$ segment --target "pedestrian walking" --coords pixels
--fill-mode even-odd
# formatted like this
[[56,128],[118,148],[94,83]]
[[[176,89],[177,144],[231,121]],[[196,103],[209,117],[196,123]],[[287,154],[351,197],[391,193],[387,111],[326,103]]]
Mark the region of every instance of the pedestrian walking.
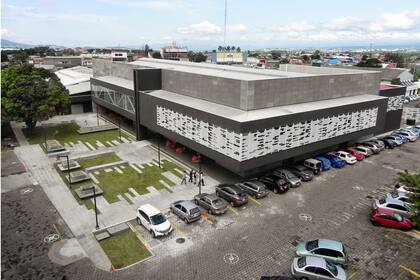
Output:
[[193,174],[194,184],[197,184],[197,173],[194,169]]
[[204,175],[202,171],[201,171],[199,175],[199,184],[202,186],[204,186]]
[[191,183],[193,182],[193,169],[191,169],[189,173],[189,178],[188,182]]
[[183,175],[182,179],[181,184],[186,184],[187,182],[186,178],[187,180],[187,173],[185,169]]

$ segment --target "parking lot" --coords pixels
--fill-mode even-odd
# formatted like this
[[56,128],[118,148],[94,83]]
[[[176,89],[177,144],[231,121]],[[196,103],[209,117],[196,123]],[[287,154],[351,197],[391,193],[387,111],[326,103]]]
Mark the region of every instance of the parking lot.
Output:
[[[341,169],[333,169],[318,176],[312,181],[289,191],[285,194],[270,193],[268,197],[258,200],[250,199],[249,203],[239,208],[229,208],[226,214],[219,216],[209,216],[188,225],[172,214],[167,215],[174,227],[174,231],[170,236],[153,240],[141,226],[136,227],[156,256],[129,268],[111,273],[96,269],[89,261],[79,261],[64,268],[62,273],[70,279],[258,279],[263,275],[290,275],[290,265],[294,255],[294,244],[299,241],[320,238],[340,240],[346,245],[351,262],[346,272],[349,279],[416,279],[401,267],[412,269],[418,273],[420,265],[420,244],[418,240],[400,231],[371,226],[369,215],[371,208],[371,197],[381,196],[390,190],[400,171],[405,169],[420,172],[420,140],[392,150],[387,150],[355,164]],[[31,250],[36,250],[36,246],[24,246]],[[50,267],[46,265],[43,269],[48,271]]]
[[[169,219],[175,226],[174,237],[161,239],[156,249],[162,267],[152,269],[160,279],[171,279],[183,276],[189,279],[222,279],[229,275],[231,279],[257,279],[262,275],[289,275],[291,261],[294,255],[294,244],[299,241],[320,238],[340,240],[346,245],[351,262],[346,274],[353,279],[407,279],[411,277],[400,265],[417,270],[420,265],[419,241],[399,231],[375,227],[370,224],[371,197],[382,196],[392,189],[392,183],[396,180],[398,172],[406,169],[419,171],[418,153],[420,142],[407,144],[397,149],[384,151],[363,161],[340,170],[334,169],[318,176],[312,181],[283,195],[276,195],[272,193],[266,198],[257,201],[252,199],[247,205],[229,210],[222,216],[211,216],[198,222],[187,225],[176,217],[169,215]],[[177,245],[180,251],[167,250],[175,246],[171,240],[178,237],[186,237],[188,250],[181,250],[183,245]],[[165,269],[169,263],[179,269],[173,271]],[[139,228],[143,235],[150,239],[149,233]]]

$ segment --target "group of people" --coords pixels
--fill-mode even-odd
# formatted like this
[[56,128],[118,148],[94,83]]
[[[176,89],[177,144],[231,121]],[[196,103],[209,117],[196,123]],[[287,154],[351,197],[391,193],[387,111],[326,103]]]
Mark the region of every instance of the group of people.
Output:
[[181,184],[187,184],[187,177],[189,183],[197,184],[199,186],[204,186],[204,175],[202,171],[198,172],[195,170],[191,169],[189,173],[189,175],[185,169],[183,175],[182,179]]

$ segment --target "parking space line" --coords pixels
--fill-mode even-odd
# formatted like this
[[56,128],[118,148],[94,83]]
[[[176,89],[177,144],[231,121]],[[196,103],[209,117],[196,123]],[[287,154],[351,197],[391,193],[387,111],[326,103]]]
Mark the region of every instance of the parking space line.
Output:
[[53,227],[56,232],[59,236],[60,240],[62,240],[62,236],[59,231],[57,226],[53,223]]
[[398,266],[404,270],[417,278],[420,278],[420,273],[415,272],[415,271],[401,264]]
[[409,248],[412,248],[412,246],[408,245],[404,242],[400,242],[402,241],[395,238],[389,236],[389,234],[392,232],[388,232],[388,233],[383,236],[388,239],[399,243],[400,244],[405,246]]
[[260,206],[263,205],[255,199],[249,196],[248,199],[252,202]]
[[185,233],[175,224],[177,223],[173,223],[172,225],[174,229],[178,235],[185,235]]
[[349,280],[353,278],[351,277],[354,277],[358,272],[359,271],[354,271],[349,277],[348,280],[349,278]]
[[149,244],[143,236],[131,223],[132,222],[129,222],[127,223],[130,228],[135,234],[140,241],[146,246],[149,251],[151,251],[151,248]]
[[232,207],[230,206],[228,206],[228,209],[237,215],[239,215],[238,211]]

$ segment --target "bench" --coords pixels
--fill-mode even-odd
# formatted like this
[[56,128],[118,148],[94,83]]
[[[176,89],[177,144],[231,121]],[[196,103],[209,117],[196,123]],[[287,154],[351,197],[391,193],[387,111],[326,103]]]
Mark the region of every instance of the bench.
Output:
[[113,124],[105,124],[107,125],[91,126],[82,127],[76,131],[80,134],[86,134],[91,133],[104,131],[113,130],[117,129],[118,127]]

